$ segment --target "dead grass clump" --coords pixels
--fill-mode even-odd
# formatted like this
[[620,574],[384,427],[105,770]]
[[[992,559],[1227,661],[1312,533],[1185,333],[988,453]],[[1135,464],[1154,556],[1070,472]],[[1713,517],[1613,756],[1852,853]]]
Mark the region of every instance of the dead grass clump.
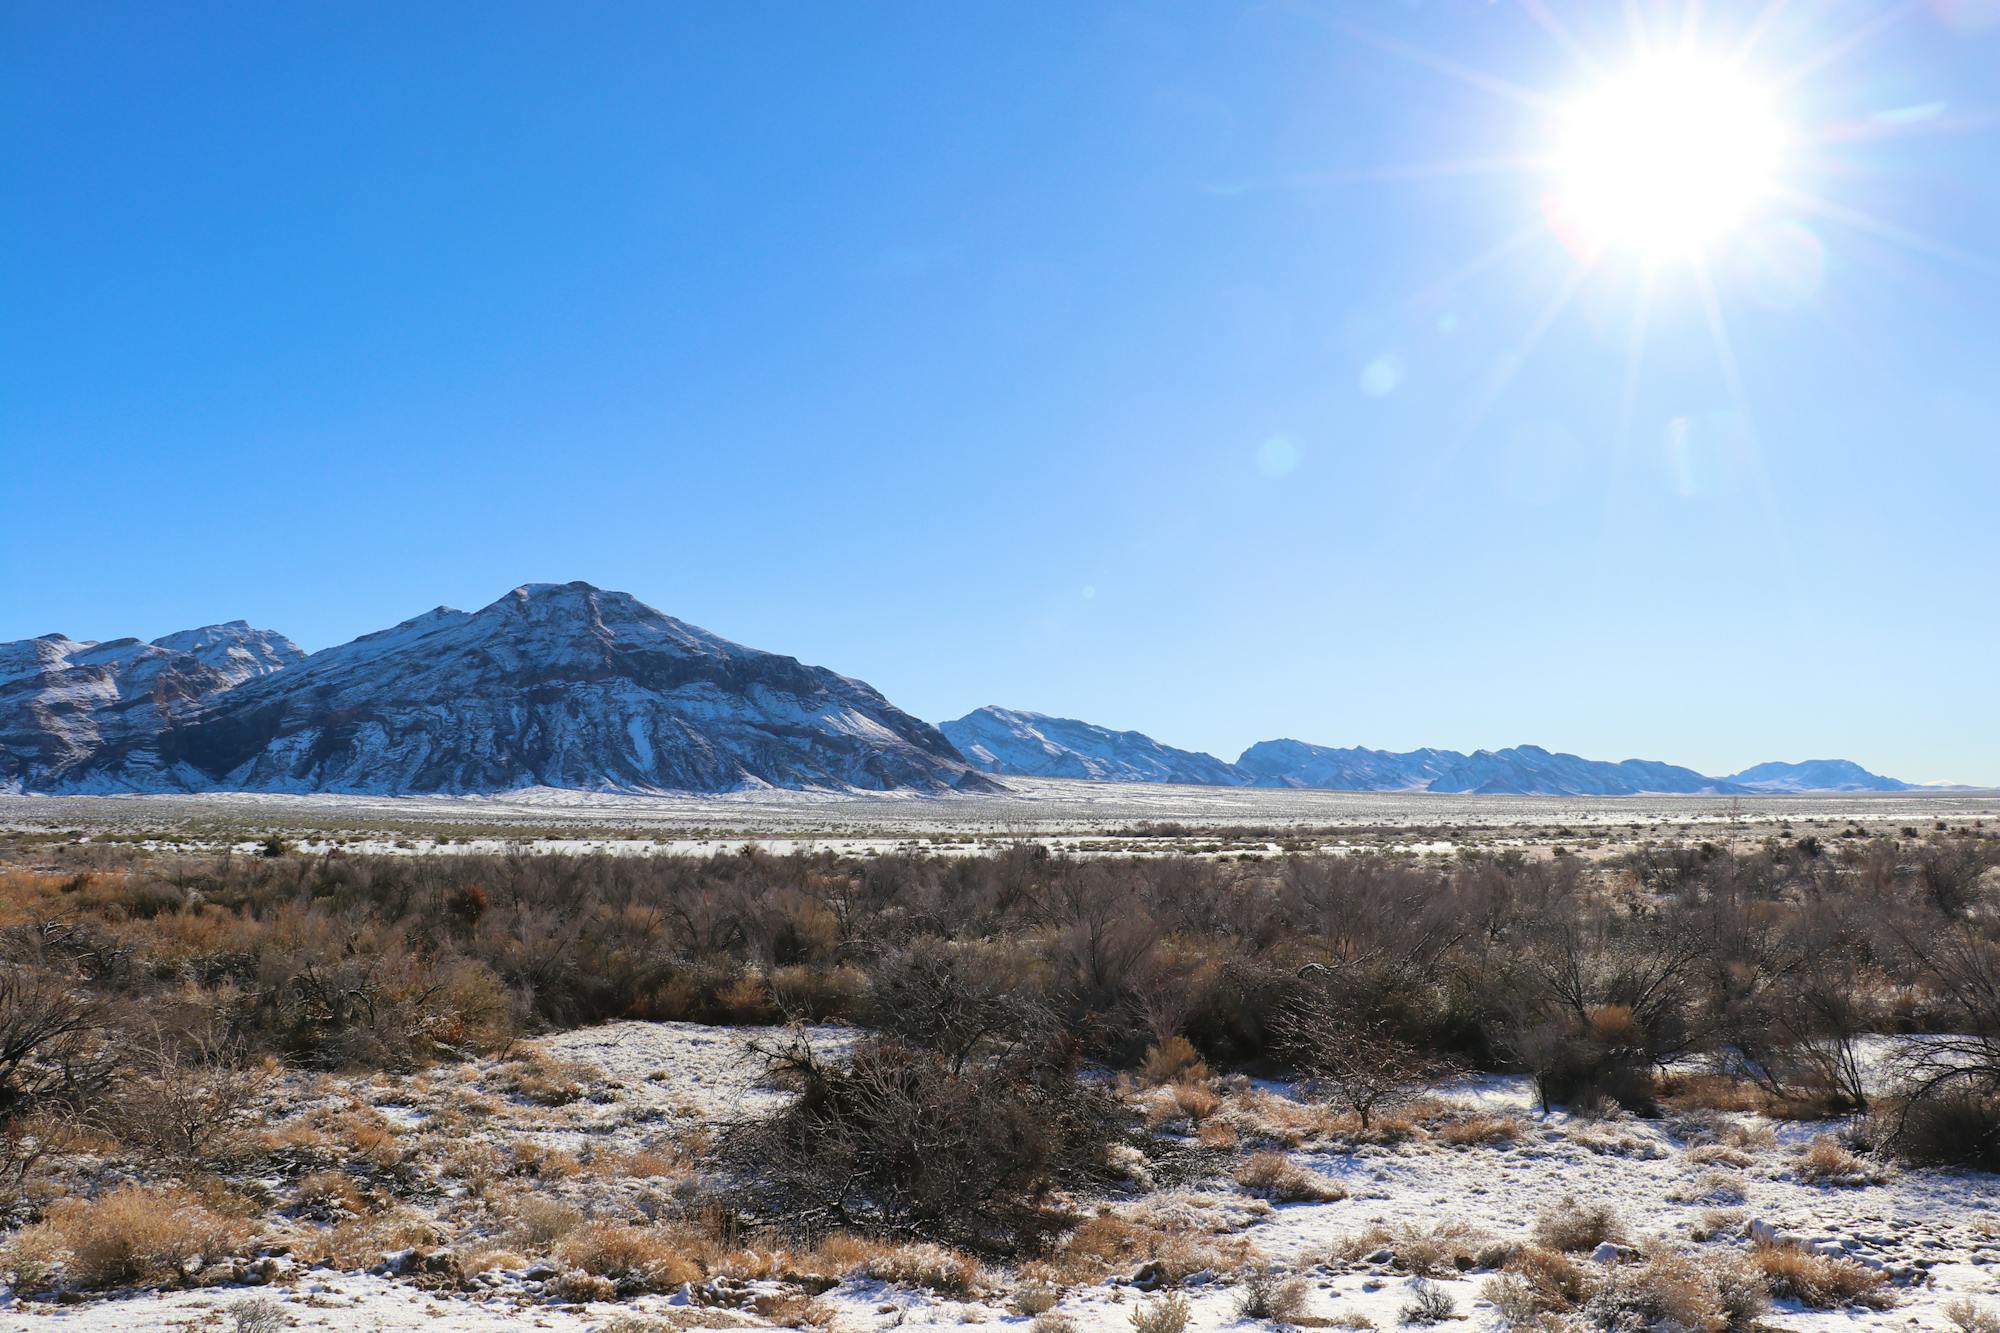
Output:
[[1449,1119],[1435,1129],[1436,1135],[1449,1145],[1456,1147],[1488,1147],[1517,1142],[1525,1131],[1525,1125],[1517,1116],[1505,1115],[1470,1114]]
[[667,1228],[612,1223],[592,1223],[572,1230],[556,1245],[555,1258],[565,1266],[593,1276],[611,1279],[617,1287],[635,1290],[663,1291],[685,1282],[699,1282],[704,1275],[699,1264],[687,1256],[690,1248],[685,1238]]
[[619,1293],[618,1284],[607,1276],[592,1274],[580,1269],[567,1269],[548,1281],[546,1290],[559,1301],[579,1304],[617,1300]]
[[1605,1241],[1620,1241],[1625,1233],[1612,1207],[1601,1203],[1586,1204],[1572,1196],[1566,1195],[1554,1205],[1537,1216],[1532,1235],[1537,1243],[1551,1249],[1566,1252],[1590,1251]]
[[1395,1264],[1410,1273],[1422,1277],[1445,1275],[1454,1276],[1481,1266],[1480,1260],[1489,1240],[1487,1234],[1457,1219],[1445,1219],[1426,1226],[1405,1224],[1388,1233]]
[[1585,1307],[1594,1326],[1604,1328],[1671,1328],[1692,1333],[1723,1333],[1732,1325],[1715,1283],[1692,1257],[1665,1249],[1649,1255],[1643,1263],[1614,1265],[1606,1269],[1602,1281]]
[[9,1247],[9,1260],[18,1274],[36,1272],[46,1284],[59,1268],[63,1279],[81,1288],[98,1289],[123,1286],[176,1284],[185,1280],[196,1261],[221,1258],[244,1241],[242,1225],[210,1208],[185,1189],[127,1185],[93,1200],[69,1199],[53,1205],[43,1223],[24,1229]]
[[866,1275],[880,1281],[928,1290],[943,1295],[962,1297],[970,1295],[978,1288],[981,1275],[979,1264],[967,1255],[943,1246],[933,1244],[887,1245],[869,1258],[862,1267]]
[[1201,1128],[1222,1106],[1222,1097],[1205,1083],[1177,1082],[1171,1086],[1171,1102],[1176,1112],[1197,1129]]
[[328,1170],[311,1173],[300,1178],[296,1186],[296,1198],[301,1211],[322,1220],[331,1220],[341,1215],[358,1215],[368,1211],[369,1200],[357,1181],[345,1172]]
[[1347,1197],[1347,1191],[1335,1182],[1293,1161],[1281,1152],[1263,1152],[1252,1155],[1237,1167],[1235,1174],[1236,1182],[1249,1193],[1276,1203],[1321,1202],[1335,1201]]
[[1242,1274],[1235,1308],[1241,1317],[1284,1325],[1293,1324],[1303,1312],[1310,1293],[1309,1285],[1300,1277],[1288,1275],[1278,1268],[1259,1265]]
[[1140,1066],[1139,1075],[1144,1081],[1155,1085],[1178,1082],[1205,1083],[1211,1076],[1211,1072],[1192,1043],[1186,1037],[1177,1035],[1149,1047]]
[[1389,1231],[1380,1226],[1372,1226],[1361,1231],[1344,1234],[1335,1240],[1329,1252],[1329,1262],[1338,1267],[1347,1267],[1360,1263],[1368,1256],[1381,1250],[1392,1250],[1392,1237]]
[[1796,1159],[1794,1169],[1799,1178],[1811,1184],[1857,1187],[1872,1183],[1875,1177],[1864,1161],[1829,1135],[1821,1135],[1814,1138]]
[[800,1329],[829,1327],[834,1321],[834,1309],[825,1302],[802,1291],[759,1294],[750,1301],[750,1309],[776,1326]]
[[1959,1297],[1949,1301],[1942,1307],[1941,1312],[1958,1333],[2000,1333],[2000,1316],[1975,1304],[1970,1298]]
[[544,1252],[582,1225],[585,1219],[578,1210],[557,1200],[535,1195],[518,1195],[497,1206],[495,1210],[512,1221],[511,1232],[520,1244],[537,1252]]
[[447,1237],[433,1222],[410,1209],[397,1210],[344,1219],[328,1229],[311,1231],[294,1243],[294,1257],[306,1265],[322,1264],[343,1271],[354,1271],[374,1266],[385,1253],[407,1249],[434,1249],[446,1243]]
[[1535,1244],[1527,1244],[1518,1247],[1505,1263],[1504,1272],[1525,1286],[1532,1297],[1536,1311],[1568,1312],[1581,1304],[1588,1295],[1592,1279],[1585,1269],[1558,1250]]
[[1062,1282],[1074,1284],[1094,1282],[1115,1271],[1130,1273],[1142,1265],[1149,1266],[1155,1279],[1175,1286],[1196,1272],[1240,1267],[1253,1253],[1248,1243],[1240,1240],[1221,1241],[1202,1239],[1181,1228],[1139,1223],[1106,1212],[1085,1220],[1063,1239],[1045,1263],[1048,1272]]
[[556,1060],[537,1050],[527,1049],[495,1066],[488,1076],[492,1085],[501,1092],[540,1106],[553,1107],[568,1105],[584,1098],[595,1072],[575,1062]]
[[1755,1161],[1750,1155],[1737,1148],[1722,1143],[1699,1144],[1686,1150],[1683,1157],[1692,1166],[1713,1166],[1740,1169],[1748,1168]]
[[1060,1297],[1059,1292],[1047,1285],[1030,1282],[1022,1285],[1015,1290],[1012,1303],[1021,1314],[1031,1317],[1038,1316],[1054,1308]]
[[1076,1320],[1068,1315],[1058,1311],[1050,1310],[1035,1316],[1030,1323],[1030,1333],[1080,1333],[1080,1327]]
[[1191,1314],[1191,1305],[1187,1298],[1177,1293],[1171,1293],[1157,1299],[1145,1302],[1131,1311],[1128,1317],[1136,1333],[1185,1333]]
[[1766,1243],[1753,1246],[1752,1256],[1775,1298],[1795,1300],[1811,1309],[1832,1309],[1857,1304],[1881,1309],[1891,1303],[1885,1275],[1853,1261],[1820,1255],[1793,1243]]
[[1722,1205],[1743,1203],[1747,1196],[1747,1186],[1742,1176],[1727,1171],[1707,1171],[1692,1181],[1684,1181],[1670,1188],[1665,1197],[1672,1202]]
[[1741,1079],[1710,1073],[1671,1076],[1660,1080],[1657,1086],[1657,1096],[1663,1106],[1676,1111],[1714,1111],[1740,1113],[1752,1113],[1764,1110],[1767,1099],[1759,1088]]

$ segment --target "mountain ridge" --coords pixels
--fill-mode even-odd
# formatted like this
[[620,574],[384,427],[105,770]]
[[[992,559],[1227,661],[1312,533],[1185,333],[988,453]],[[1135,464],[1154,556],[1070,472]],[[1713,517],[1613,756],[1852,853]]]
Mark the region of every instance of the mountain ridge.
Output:
[[[1003,776],[1087,777],[1100,780],[1150,782],[1195,781],[1198,785],[1287,787],[1295,789],[1537,795],[1745,795],[1830,790],[1901,791],[1912,786],[1873,774],[1848,760],[1758,765],[1749,780],[1712,776],[1657,760],[1593,760],[1532,745],[1466,752],[1432,748],[1403,752],[1317,745],[1289,738],[1256,742],[1231,763],[1206,754],[1167,747],[1137,731],[1116,731],[1087,722],[989,705],[940,726],[978,768]],[[1169,776],[1175,758],[1198,762],[1206,777]],[[1843,786],[1811,786],[1821,773],[1837,774]]]
[[[656,611],[630,596],[579,583],[522,585],[477,612],[441,607],[317,653],[202,701],[190,714],[109,737],[53,780],[59,791],[250,791],[388,794],[493,792],[535,786],[642,792],[716,792],[763,786],[940,792],[998,787],[964,761],[936,729],[895,707],[864,682],[778,654],[745,647]],[[36,790],[36,779],[0,771],[0,781]]]
[[118,792],[227,790],[388,794],[494,792],[532,786],[631,792],[717,792],[764,786],[933,793],[994,790],[997,775],[1332,790],[1544,795],[1773,794],[1813,791],[1890,792],[1916,789],[1842,759],[1767,762],[1721,778],[1655,760],[1599,761],[1528,745],[1470,752],[1436,749],[1397,752],[1278,739],[1251,744],[1234,762],[1085,721],[989,705],[935,727],[897,708],[864,681],[735,642],[662,613],[630,596],[580,582],[523,584],[475,612],[441,606],[308,656],[286,636],[235,620],[142,640],[75,641],[57,633],[0,645],[0,791]]

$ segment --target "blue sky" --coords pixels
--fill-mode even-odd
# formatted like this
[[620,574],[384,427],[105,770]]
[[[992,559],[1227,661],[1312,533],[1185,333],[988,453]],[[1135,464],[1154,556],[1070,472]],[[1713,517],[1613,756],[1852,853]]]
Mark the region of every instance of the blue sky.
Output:
[[[475,608],[522,581],[590,579],[734,638],[846,670],[933,721],[991,702],[1089,718],[1226,756],[1269,736],[1392,747],[1541,744],[1603,758],[1660,757],[1718,773],[1766,759],[1843,755],[1908,779],[2000,782],[2000,91],[2000,10],[1985,0],[1793,6],[1760,39],[1756,62],[1776,76],[1860,28],[1866,36],[1784,87],[1793,179],[1831,207],[1773,205],[1758,220],[1811,261],[1775,287],[1740,236],[1713,251],[1713,289],[1737,372],[1728,374],[1690,269],[1660,271],[1637,373],[1628,375],[1637,262],[1613,255],[1588,270],[1539,221],[1549,182],[1539,172],[1419,170],[1545,151],[1547,115],[1462,73],[1559,96],[1586,76],[1525,8],[1509,4],[76,5],[25,0],[0,16],[0,637],[144,635],[243,616],[320,649],[441,603]],[[1628,39],[1609,5],[1552,6],[1571,34],[1615,67]],[[1751,10],[1710,3],[1718,42]]]

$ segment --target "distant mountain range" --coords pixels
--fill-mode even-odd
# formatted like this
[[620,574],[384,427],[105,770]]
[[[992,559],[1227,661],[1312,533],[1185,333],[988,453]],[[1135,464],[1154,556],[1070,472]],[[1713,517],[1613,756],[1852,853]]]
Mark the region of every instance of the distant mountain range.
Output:
[[0,645],[0,791],[67,793],[245,791],[391,794],[496,792],[531,786],[626,792],[720,792],[760,787],[938,793],[1002,790],[1001,776],[1344,790],[1586,795],[1900,791],[1910,787],[1841,759],[1766,764],[1720,779],[1657,761],[1593,761],[1528,746],[1470,753],[1430,749],[1401,753],[1273,740],[1251,745],[1235,763],[1078,720],[988,706],[936,728],[895,707],[866,683],[786,657],[745,647],[665,615],[624,594],[575,583],[524,585],[475,613],[442,607],[310,657],[284,636],[237,621],[143,641],[80,642],[58,635]]
[[1641,760],[1597,761],[1529,746],[1471,753],[1434,749],[1398,753],[1357,747],[1335,748],[1286,739],[1254,743],[1232,764],[1207,754],[1174,749],[1136,732],[1120,732],[1078,721],[988,706],[940,727],[973,765],[996,775],[1097,778],[1102,780],[1364,791],[1610,796],[1648,794],[1739,795],[1813,791],[1903,791],[1912,785],[1870,773],[1847,760],[1763,764],[1730,777],[1712,777],[1668,763]]

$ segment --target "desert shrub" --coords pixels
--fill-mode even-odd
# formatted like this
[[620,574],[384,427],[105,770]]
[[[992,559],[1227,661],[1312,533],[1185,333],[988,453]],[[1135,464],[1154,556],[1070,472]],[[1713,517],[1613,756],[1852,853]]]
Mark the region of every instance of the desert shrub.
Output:
[[1941,1311],[1957,1333],[2000,1333],[2000,1316],[1979,1306],[1969,1298],[1959,1297],[1947,1302],[1941,1307]]
[[97,1289],[132,1285],[172,1284],[184,1280],[195,1260],[220,1258],[243,1240],[242,1228],[183,1189],[127,1185],[92,1200],[68,1199],[51,1206],[46,1220],[17,1234],[15,1243],[41,1255],[45,1282],[51,1274],[48,1259],[53,1256],[65,1280],[79,1287]]
[[1766,1279],[1771,1294],[1777,1298],[1795,1300],[1811,1309],[1829,1309],[1856,1304],[1880,1307],[1889,1303],[1886,1275],[1850,1260],[1828,1257],[1789,1243],[1769,1243],[1753,1246],[1752,1257]]
[[1235,1180],[1249,1193],[1279,1203],[1335,1201],[1346,1197],[1347,1192],[1335,1182],[1295,1162],[1282,1152],[1263,1152],[1252,1155],[1237,1167]]
[[1601,1328],[1669,1328],[1696,1333],[1721,1333],[1730,1326],[1716,1287],[1697,1261],[1686,1255],[1664,1250],[1649,1254],[1643,1263],[1612,1265],[1584,1307],[1594,1326]]
[[281,1302],[265,1297],[252,1297],[233,1302],[228,1309],[234,1333],[277,1333],[290,1325]]
[[958,1071],[983,1047],[1025,1040],[1046,1040],[1056,1021],[1054,1015],[971,949],[939,940],[924,940],[883,960],[870,977],[869,1021],[879,1031],[907,1045],[936,1053]]
[[1403,1325],[1429,1326],[1457,1318],[1456,1302],[1448,1291],[1425,1278],[1419,1277],[1413,1280],[1410,1288],[1411,1298],[1399,1311],[1399,1320]]
[[1240,1279],[1236,1305],[1237,1312],[1243,1318],[1285,1325],[1295,1322],[1305,1309],[1310,1289],[1305,1280],[1270,1266],[1258,1265],[1245,1272]]
[[1562,1199],[1538,1215],[1533,1228],[1534,1239],[1539,1244],[1553,1250],[1567,1252],[1589,1251],[1605,1241],[1620,1241],[1623,1237],[1623,1228],[1610,1204],[1586,1203],[1566,1194]]
[[1505,1273],[1524,1288],[1536,1311],[1566,1312],[1575,1308],[1587,1297],[1591,1284],[1590,1274],[1560,1251],[1535,1244],[1518,1246],[1505,1262]]
[[1487,1237],[1484,1233],[1456,1219],[1445,1219],[1426,1225],[1408,1223],[1397,1226],[1388,1236],[1396,1264],[1410,1273],[1424,1277],[1450,1275],[1479,1266],[1481,1252],[1486,1249]]
[[1970,1167],[2000,1173],[2000,1096],[1984,1094],[1974,1089],[1952,1089],[1896,1104],[1888,1111],[1889,1129],[1885,1136],[1891,1148],[1904,1160],[1917,1165]]
[[1528,1329],[1539,1321],[1547,1309],[1529,1284],[1517,1276],[1502,1274],[1485,1280],[1480,1289],[1481,1297],[1493,1306],[1502,1327],[1508,1329]]
[[1366,1009],[1357,997],[1329,989],[1298,995],[1280,1014],[1274,1026],[1279,1051],[1307,1076],[1307,1087],[1355,1115],[1363,1132],[1371,1130],[1375,1117],[1408,1101],[1452,1070],[1450,1063],[1422,1050],[1394,1031],[1381,1015]]
[[1194,1082],[1206,1081],[1211,1075],[1208,1067],[1194,1046],[1185,1036],[1175,1035],[1148,1047],[1140,1066],[1140,1076],[1149,1083]]
[[1177,1293],[1170,1293],[1164,1296],[1144,1302],[1129,1312],[1128,1318],[1136,1333],[1185,1333],[1192,1313],[1191,1305],[1187,1298]]
[[1031,1333],[1081,1333],[1080,1326],[1075,1319],[1068,1315],[1054,1310],[1048,1310],[1034,1316],[1029,1326]]
[[1059,1301],[1059,1293],[1049,1286],[1030,1282],[1017,1288],[1013,1297],[1014,1306],[1021,1314],[1031,1317],[1038,1316],[1054,1308]]
[[860,1044],[844,1068],[822,1063],[802,1043],[772,1054],[775,1061],[803,1090],[794,1102],[766,1118],[736,1127],[722,1145],[745,1204],[777,1225],[806,1236],[837,1228],[921,1236],[979,1250],[1010,1252],[1032,1248],[1070,1224],[1069,1213],[1054,1200],[1056,1190],[1108,1178],[1107,1152],[1122,1134],[1122,1112],[1106,1090],[1076,1079],[1077,1049],[1062,1041],[995,1060],[960,1063],[954,1056],[885,1040]]
[[242,1050],[222,1041],[210,1039],[179,1044],[155,1032],[109,1097],[104,1122],[120,1139],[149,1149],[187,1169],[234,1153],[240,1144],[245,1119],[261,1097],[268,1081],[260,1070],[245,1065]]
[[41,1101],[76,1104],[87,1099],[104,1082],[107,1072],[96,1042],[107,1020],[103,1004],[63,975],[48,968],[0,962],[0,1122]]

